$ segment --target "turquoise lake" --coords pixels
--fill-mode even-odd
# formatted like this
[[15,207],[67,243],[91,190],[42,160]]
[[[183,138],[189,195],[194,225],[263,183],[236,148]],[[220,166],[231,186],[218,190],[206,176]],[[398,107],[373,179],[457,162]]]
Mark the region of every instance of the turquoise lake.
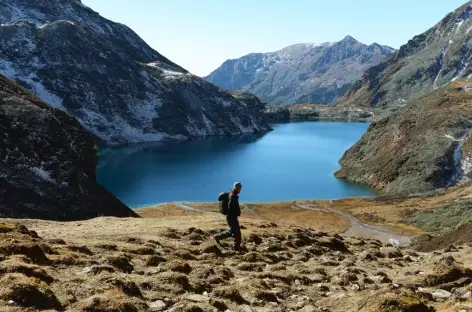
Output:
[[334,199],[357,196],[370,196],[375,194],[372,189],[359,185],[344,182],[334,177],[334,172],[340,168],[338,161],[346,150],[356,142],[367,131],[368,123],[322,122],[299,122],[273,125],[274,130],[262,136],[220,137],[193,140],[185,142],[159,143],[136,145],[119,148],[107,148],[100,151],[97,172],[97,181],[131,208],[167,202],[216,202],[218,193],[229,190],[234,181],[241,181],[243,185],[240,201],[245,202],[285,201],[307,199]]

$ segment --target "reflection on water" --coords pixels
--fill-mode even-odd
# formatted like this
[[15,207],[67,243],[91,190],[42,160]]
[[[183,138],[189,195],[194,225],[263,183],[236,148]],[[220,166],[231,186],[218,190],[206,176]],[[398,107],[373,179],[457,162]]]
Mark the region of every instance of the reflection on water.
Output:
[[98,181],[128,205],[133,207],[172,201],[216,201],[217,194],[228,189],[235,180],[242,181],[244,186],[241,200],[246,202],[345,197],[371,195],[371,189],[334,179],[333,174],[339,167],[337,162],[347,148],[360,138],[367,128],[369,124],[353,123],[312,122],[304,123],[274,124],[275,130],[265,135],[246,135],[238,137],[215,137],[181,142],[140,144],[119,148],[106,148],[99,152]]

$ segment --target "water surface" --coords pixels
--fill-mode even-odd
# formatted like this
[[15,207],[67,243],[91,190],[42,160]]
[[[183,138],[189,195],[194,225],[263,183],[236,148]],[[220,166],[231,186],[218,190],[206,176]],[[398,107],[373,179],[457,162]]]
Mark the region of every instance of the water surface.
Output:
[[98,182],[104,186],[130,207],[136,207],[174,201],[207,202],[215,201],[219,192],[228,190],[234,181],[243,182],[242,202],[252,202],[285,201],[307,199],[334,199],[346,197],[374,195],[373,191],[369,188],[335,179],[333,173],[340,168],[338,161],[346,150],[364,134],[369,124],[364,123],[322,122],[273,124],[275,130],[263,136],[222,137],[194,140],[186,142],[156,143],[101,150],[97,174]]

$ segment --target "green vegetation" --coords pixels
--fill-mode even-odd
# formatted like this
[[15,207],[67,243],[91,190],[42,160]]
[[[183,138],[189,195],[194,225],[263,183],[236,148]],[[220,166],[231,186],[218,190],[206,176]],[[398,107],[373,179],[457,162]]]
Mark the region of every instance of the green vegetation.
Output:
[[428,232],[441,232],[454,229],[468,222],[472,221],[472,198],[467,198],[452,202],[430,209],[414,213],[408,221],[413,225],[418,227]]

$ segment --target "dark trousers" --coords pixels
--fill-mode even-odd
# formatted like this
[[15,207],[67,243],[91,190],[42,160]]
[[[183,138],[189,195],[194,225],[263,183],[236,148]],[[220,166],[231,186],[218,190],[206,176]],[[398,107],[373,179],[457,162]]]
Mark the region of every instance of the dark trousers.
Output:
[[229,229],[220,233],[220,234],[216,235],[216,238],[220,240],[228,238],[232,236],[233,238],[235,251],[240,249],[241,239],[241,232],[239,223],[238,218],[237,216],[227,216],[226,218]]

